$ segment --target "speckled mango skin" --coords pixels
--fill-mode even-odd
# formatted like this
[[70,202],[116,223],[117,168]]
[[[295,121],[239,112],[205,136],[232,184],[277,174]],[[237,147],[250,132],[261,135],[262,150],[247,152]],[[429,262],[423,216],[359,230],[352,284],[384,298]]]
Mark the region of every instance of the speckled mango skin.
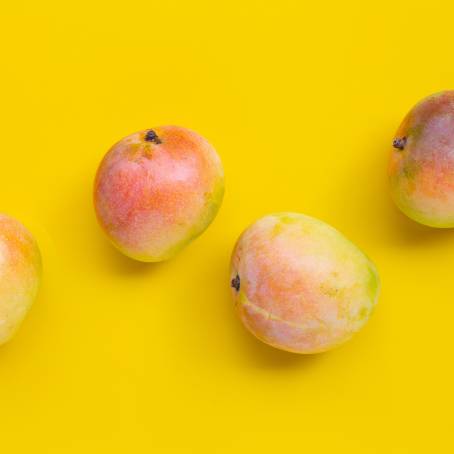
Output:
[[231,289],[237,313],[247,329],[259,339],[273,347],[292,352],[306,354],[323,352],[338,346],[348,340],[366,324],[377,302],[380,285],[378,273],[373,263],[361,251],[334,228],[316,219],[297,213],[278,213],[263,217],[244,231],[235,245],[231,261]]
[[30,233],[21,223],[7,215],[0,213],[0,345],[11,339],[28,312],[37,294],[41,278],[41,256],[36,242]]
[[419,102],[406,116],[396,133],[395,140],[405,139],[405,145],[400,148],[394,146],[390,154],[388,172],[392,197],[398,207],[410,218],[422,224],[434,227],[445,228],[454,227],[454,91],[445,91],[428,97]]
[[[124,254],[136,260],[147,262],[156,262],[169,259],[204,231],[215,217],[222,202],[224,191],[224,176],[221,161],[214,148],[202,137],[193,131],[177,126],[162,126],[129,135],[114,145],[108,152],[99,166],[94,185],[94,204],[98,220],[111,242]],[[151,130],[159,140],[154,141],[146,141],[147,135]]]

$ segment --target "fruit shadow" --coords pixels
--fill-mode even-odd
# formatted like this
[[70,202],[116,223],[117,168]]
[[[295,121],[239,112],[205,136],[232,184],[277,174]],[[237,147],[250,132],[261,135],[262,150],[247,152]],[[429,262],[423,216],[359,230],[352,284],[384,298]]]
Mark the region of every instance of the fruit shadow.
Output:
[[113,245],[106,239],[102,232],[98,232],[99,249],[100,257],[105,266],[110,268],[112,272],[122,275],[141,275],[150,273],[166,266],[166,262],[152,263],[137,261],[123,254]]
[[268,345],[257,339],[243,327],[243,333],[237,335],[241,349],[246,353],[248,362],[258,369],[275,370],[281,369],[284,370],[303,370],[314,366],[322,360],[326,353],[314,354],[299,354],[281,350]]
[[454,239],[454,229],[446,228],[434,228],[420,224],[412,220],[399,211],[393,204],[392,199],[388,200],[389,205],[387,218],[389,221],[389,227],[388,234],[391,241],[397,244],[409,247],[418,246],[425,246],[431,244],[435,245],[439,243],[453,241]]
[[237,315],[236,315],[230,291],[226,291],[224,300],[229,314],[229,319],[231,326],[231,338],[234,339],[242,362],[249,367],[265,370],[290,370],[300,370],[311,367],[323,359],[327,353],[316,354],[299,354],[281,350],[266,344],[257,338],[245,328]]

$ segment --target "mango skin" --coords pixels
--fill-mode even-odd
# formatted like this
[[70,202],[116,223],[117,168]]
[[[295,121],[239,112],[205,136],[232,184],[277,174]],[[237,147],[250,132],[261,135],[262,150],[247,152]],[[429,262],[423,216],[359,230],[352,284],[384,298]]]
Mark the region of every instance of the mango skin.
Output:
[[307,354],[327,351],[344,343],[365,325],[377,303],[380,286],[378,273],[373,263],[354,245],[335,229],[319,220],[297,213],[276,213],[261,218],[243,232],[236,244],[232,255],[230,276],[231,288],[236,310],[245,327],[260,340],[274,347],[291,352]]
[[445,228],[454,227],[454,91],[445,91],[430,96],[419,102],[406,116],[396,133],[389,160],[388,173],[392,198],[401,211],[416,222],[432,227]]
[[[122,253],[136,260],[147,262],[158,262],[172,257],[205,230],[215,217],[222,202],[224,191],[224,175],[221,161],[215,150],[203,137],[188,129],[176,126],[162,126],[129,135],[114,145],[107,153],[99,166],[94,185],[94,205],[99,223],[109,239]],[[149,141],[150,133],[157,139]]]
[[11,339],[19,327],[29,310],[36,297],[40,285],[42,268],[40,252],[37,244],[30,232],[19,222],[6,214],[0,214],[0,345],[5,343]]

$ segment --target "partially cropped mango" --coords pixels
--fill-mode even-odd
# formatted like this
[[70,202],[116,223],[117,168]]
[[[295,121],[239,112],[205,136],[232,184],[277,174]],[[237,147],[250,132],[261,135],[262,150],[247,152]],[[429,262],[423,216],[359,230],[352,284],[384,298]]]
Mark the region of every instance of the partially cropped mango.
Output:
[[94,187],[94,204],[99,223],[110,240],[119,250],[129,257],[146,262],[157,262],[171,258],[206,229],[215,217],[223,199],[224,187],[224,178],[221,160],[213,147],[202,137],[193,131],[177,126],[163,126],[152,129],[141,131],[126,137],[113,146],[105,156],[98,169]]
[[374,265],[363,252],[332,227],[319,220],[297,213],[278,213],[263,217],[245,230],[236,243],[231,260],[230,285],[237,313],[248,330],[263,342],[280,349],[298,353],[316,353],[329,350],[347,341],[366,324],[377,302],[380,285],[378,273]]
[[11,339],[24,319],[36,297],[40,283],[41,275],[41,256],[36,242],[31,234],[20,222],[5,214],[0,214],[0,345]]
[[454,227],[454,91],[445,91],[428,97],[419,102],[406,116],[396,133],[393,142],[389,161],[388,172],[392,197],[396,204],[402,212],[415,221],[429,226],[443,228]]

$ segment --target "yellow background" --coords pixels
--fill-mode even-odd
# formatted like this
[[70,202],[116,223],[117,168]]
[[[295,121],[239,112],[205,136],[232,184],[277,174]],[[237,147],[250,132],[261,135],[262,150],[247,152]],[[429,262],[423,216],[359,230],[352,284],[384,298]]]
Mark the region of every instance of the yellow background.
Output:
[[[386,163],[393,134],[404,114],[417,100],[433,92],[454,87],[453,3],[400,1],[366,2],[228,1],[195,0],[184,2],[134,0],[68,2],[46,0],[2,2],[0,16],[0,132],[1,136],[0,209],[21,219],[37,237],[43,254],[45,275],[39,298],[15,339],[0,349],[0,452],[5,453],[307,453],[452,453],[454,301],[453,292],[454,232],[427,229],[406,219],[394,208],[387,192]],[[266,213],[284,210],[300,211],[329,222],[366,251],[379,267],[383,286],[378,308],[366,329],[342,348],[322,355],[303,357],[274,350],[256,341],[242,326],[234,314],[228,286],[228,262],[235,239],[250,222]],[[171,261],[156,265],[139,264],[122,256],[111,247],[96,224],[91,200],[92,182],[99,161],[111,144],[129,133],[162,124],[180,124],[194,129],[208,138],[218,150],[225,166],[227,189],[222,209],[208,231]]]

